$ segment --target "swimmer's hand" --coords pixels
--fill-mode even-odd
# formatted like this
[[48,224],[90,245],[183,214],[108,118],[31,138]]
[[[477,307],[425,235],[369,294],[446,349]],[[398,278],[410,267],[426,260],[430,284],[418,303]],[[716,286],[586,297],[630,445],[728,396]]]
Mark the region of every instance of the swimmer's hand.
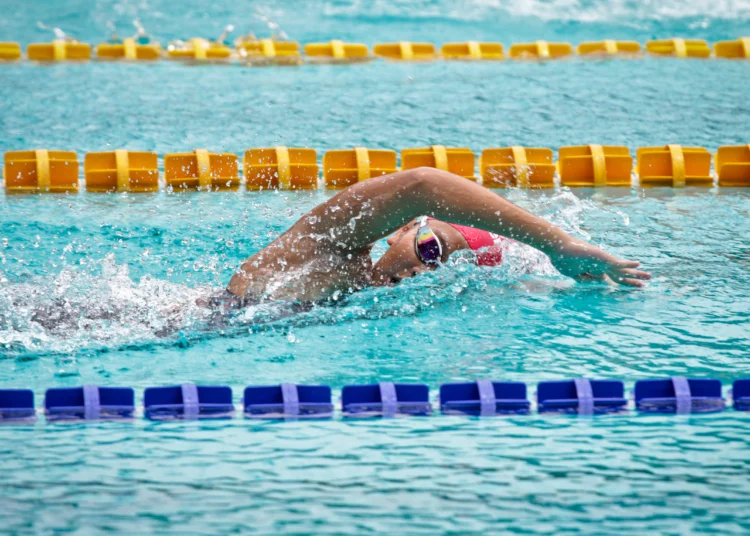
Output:
[[641,265],[638,261],[633,261],[620,259],[584,241],[573,238],[570,238],[550,252],[549,256],[556,269],[562,274],[580,281],[599,281],[636,287],[645,287],[644,281],[651,279],[651,273],[636,269]]

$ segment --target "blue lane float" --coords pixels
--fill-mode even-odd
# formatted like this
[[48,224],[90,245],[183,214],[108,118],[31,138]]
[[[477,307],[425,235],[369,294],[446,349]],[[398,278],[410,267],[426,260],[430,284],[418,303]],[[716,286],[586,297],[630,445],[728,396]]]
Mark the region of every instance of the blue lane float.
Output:
[[147,388],[144,392],[144,414],[148,419],[157,420],[183,419],[187,420],[203,418],[227,418],[233,416],[234,410],[232,389],[228,386],[197,386],[193,383],[186,383],[176,386]]
[[[684,414],[718,412],[727,408],[719,379],[673,378],[637,380],[633,393],[634,408],[641,413]],[[242,405],[244,417],[267,419],[332,418],[334,414],[331,387],[323,385],[302,385],[285,383],[272,386],[247,386],[243,394]],[[144,389],[143,416],[153,420],[178,419],[232,418],[235,413],[232,389],[228,386],[196,386],[193,382],[179,385]],[[132,388],[85,385],[80,387],[48,389],[45,394],[43,410],[48,421],[129,419],[135,416],[135,394]],[[626,411],[629,407],[622,382],[617,380],[576,379],[540,382],[537,387],[537,409],[539,413],[560,413],[588,415]],[[488,416],[497,415],[528,414],[532,409],[524,382],[502,382],[480,379],[474,382],[442,384],[438,405],[443,414]],[[341,410],[344,417],[386,417],[432,415],[428,385],[381,382],[376,384],[344,386],[341,393]],[[33,391],[26,389],[0,389],[0,422],[33,422],[37,416]],[[738,379],[732,385],[733,407],[739,411],[750,411],[750,379]]]
[[750,411],[750,379],[743,379],[734,381],[732,389],[732,394],[734,406],[735,409],[741,411]]
[[700,379],[680,377],[674,377],[665,379],[641,380],[636,382],[634,392],[636,406],[639,411],[649,413],[669,413],[682,414],[715,412],[724,410],[726,404],[722,394],[722,386],[720,381],[716,379]]
[[45,399],[45,411],[48,421],[61,420],[99,420],[132,418],[135,408],[135,394],[133,389],[128,387],[101,387],[94,385],[85,385],[77,388],[54,388],[46,390]]
[[440,389],[440,402],[442,414],[459,414],[489,416],[499,414],[524,414],[530,411],[530,403],[527,397],[527,388],[525,383],[519,382],[495,382],[484,379],[480,379],[475,382],[467,383],[454,383],[442,385]]
[[243,401],[244,412],[247,417],[256,418],[332,418],[334,409],[331,394],[331,388],[327,386],[309,385],[299,385],[287,383],[276,386],[251,386],[244,388]]
[[0,421],[8,422],[19,421],[27,421],[36,419],[36,411],[34,401],[34,392],[28,389],[0,389]]
[[570,380],[539,382],[537,393],[537,404],[539,412],[576,413],[582,415],[589,415],[622,411],[626,409],[627,401],[624,395],[624,383],[618,380],[590,380],[583,377]]
[[432,407],[429,401],[429,389],[427,385],[421,384],[395,384],[391,382],[381,382],[373,385],[359,385],[345,386],[342,390],[342,411],[346,416],[355,417],[377,416],[390,417],[398,415],[431,415]]

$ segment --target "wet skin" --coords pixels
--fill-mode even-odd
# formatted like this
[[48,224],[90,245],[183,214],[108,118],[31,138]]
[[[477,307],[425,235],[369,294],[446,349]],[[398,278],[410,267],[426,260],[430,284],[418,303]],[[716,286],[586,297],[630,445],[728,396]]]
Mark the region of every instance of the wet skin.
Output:
[[[371,285],[391,284],[431,269],[420,261],[414,249],[414,238],[418,228],[413,221],[417,216],[428,215],[443,221],[430,221],[430,225],[444,244],[444,257],[468,246],[462,236],[444,221],[480,228],[525,243],[544,252],[562,274],[578,280],[594,280],[641,287],[651,274],[637,269],[640,263],[620,259],[590,244],[572,237],[556,226],[524,210],[482,186],[458,176],[431,168],[419,168],[372,179],[353,185],[310,211],[275,241],[245,261],[232,278],[227,289],[229,294],[254,300],[279,299],[298,301],[319,301],[340,292],[350,292]],[[373,242],[390,235],[389,248],[374,266],[370,256]]]

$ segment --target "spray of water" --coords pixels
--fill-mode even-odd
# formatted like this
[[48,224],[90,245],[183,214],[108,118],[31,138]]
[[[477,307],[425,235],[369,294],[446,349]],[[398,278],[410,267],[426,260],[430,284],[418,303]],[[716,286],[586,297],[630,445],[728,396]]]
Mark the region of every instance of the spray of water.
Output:
[[[88,259],[85,271],[81,266],[65,266],[56,275],[36,278],[20,283],[11,283],[0,275],[0,353],[6,356],[87,351],[106,351],[125,346],[182,344],[185,340],[218,336],[244,336],[255,331],[313,324],[336,324],[362,318],[371,319],[393,316],[412,316],[427,308],[454,301],[466,293],[481,292],[489,286],[523,285],[528,280],[549,281],[551,285],[564,284],[546,257],[536,250],[515,242],[507,242],[502,266],[491,269],[475,266],[468,251],[455,254],[445,267],[390,287],[369,288],[357,293],[336,293],[326,302],[306,306],[277,299],[269,299],[238,311],[222,311],[205,306],[211,297],[221,292],[222,288],[215,285],[190,286],[146,276],[136,280],[131,276],[127,265],[117,264],[113,253],[102,259]],[[523,191],[508,191],[513,200],[572,232],[585,237],[580,225],[587,212],[602,208],[590,201],[581,201],[572,192],[563,190],[552,195],[531,197]],[[287,273],[273,283],[281,289],[304,280],[305,274]],[[267,290],[268,298],[283,298],[283,292],[277,296],[275,287]],[[381,241],[375,249],[374,256],[381,254],[386,247]]]
[[348,3],[328,3],[325,13],[330,16],[356,16],[361,13],[370,17],[376,16],[404,17],[476,21],[501,20],[510,16],[548,21],[592,23],[618,23],[639,26],[646,22],[679,19],[714,19],[745,20],[750,19],[750,2],[746,0],[693,0],[689,2],[682,0],[610,0],[606,1],[586,0],[459,0],[451,3],[426,1],[362,0]]

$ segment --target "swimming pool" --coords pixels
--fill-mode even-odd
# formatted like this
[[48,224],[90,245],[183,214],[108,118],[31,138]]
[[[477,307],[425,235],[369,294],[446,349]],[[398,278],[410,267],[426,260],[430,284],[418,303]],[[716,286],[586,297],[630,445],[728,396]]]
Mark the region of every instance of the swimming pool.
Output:
[[[191,381],[232,386],[236,396],[244,386],[291,382],[332,385],[336,399],[344,385],[387,380],[431,385],[488,377],[529,382],[576,377],[624,379],[629,389],[637,379],[682,375],[730,380],[750,376],[750,193],[739,189],[627,189],[507,191],[509,199],[620,255],[640,259],[656,278],[642,291],[573,284],[548,272],[522,276],[527,258],[521,251],[501,268],[485,269],[460,263],[391,288],[370,289],[330,305],[291,315],[281,306],[252,311],[227,325],[211,326],[190,303],[224,285],[240,261],[259,249],[330,192],[301,192],[0,196],[0,386],[33,388],[40,401],[45,388],[89,383],[143,388]],[[747,414],[731,412],[686,418],[629,414],[591,418],[529,416],[488,419],[447,417],[357,421],[259,422],[237,419],[219,422],[46,424],[0,427],[4,528],[10,532],[93,531],[183,533],[500,533],[748,533],[749,455]],[[579,143],[621,144],[632,148],[676,142],[714,149],[750,141],[747,62],[642,59],[638,61],[472,64],[446,62],[267,69],[112,64],[0,65],[0,152],[45,147],[87,152],[120,148],[168,153],[204,147],[241,154],[246,148],[285,144],[327,150],[358,145],[396,149],[438,143],[478,148],[516,144],[556,148]],[[107,20],[128,21],[137,15],[159,39],[218,34],[226,23],[249,24],[256,8],[278,20],[290,36],[304,42],[337,37],[354,41],[490,39],[507,43],[545,38],[577,42],[587,39],[693,36],[715,41],[745,35],[750,12],[742,2],[722,2],[723,14],[710,2],[413,2],[270,2],[257,8],[215,1],[210,11],[198,4],[73,2],[18,5],[0,21],[1,37],[26,43],[50,38],[34,26],[41,10],[51,14],[45,21],[93,43],[107,38]],[[31,319],[41,308],[60,315],[51,330]]]

